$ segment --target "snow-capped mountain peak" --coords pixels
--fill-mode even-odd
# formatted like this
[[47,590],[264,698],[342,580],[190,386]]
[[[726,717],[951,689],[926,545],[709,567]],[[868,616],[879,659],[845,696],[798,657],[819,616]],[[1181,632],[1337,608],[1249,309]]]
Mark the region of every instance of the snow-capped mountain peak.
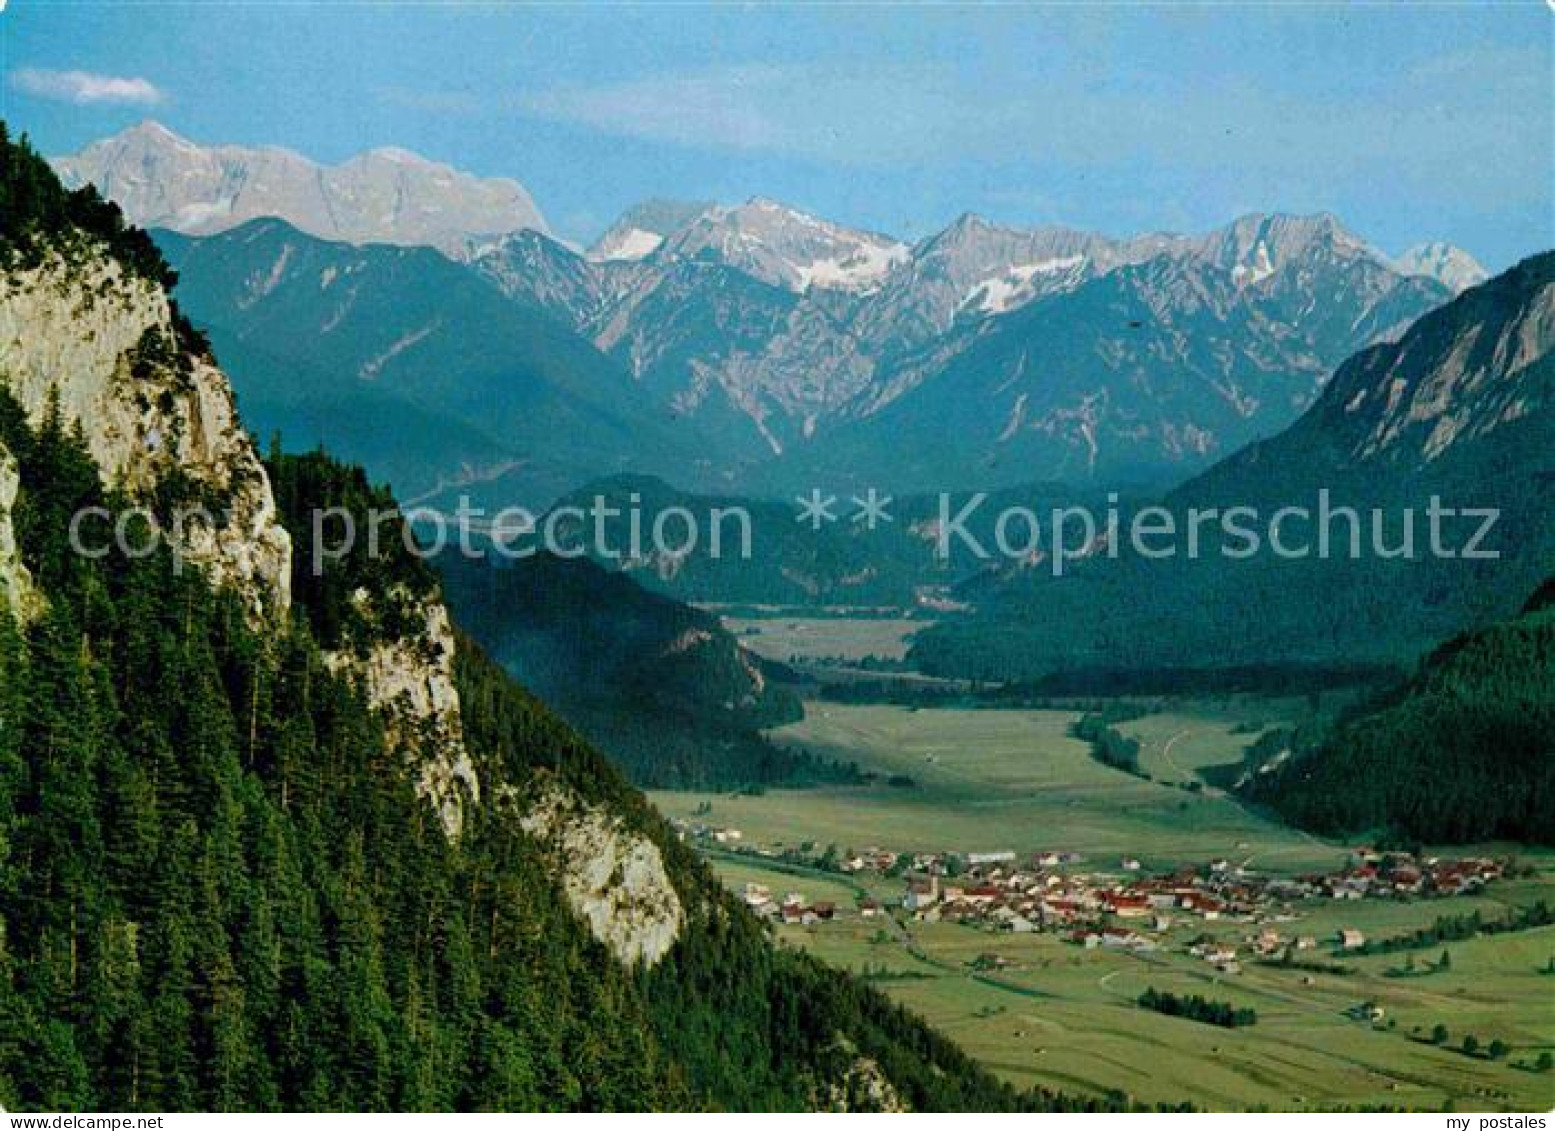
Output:
[[278,216],[308,234],[357,244],[379,242],[408,246],[429,245],[458,256],[474,237],[496,235],[527,228],[546,232],[546,223],[524,187],[509,178],[479,178],[396,147],[376,148],[335,166],[322,166],[295,152],[278,147],[200,146],[155,121],[146,121],[52,163],[68,186],[93,183],[137,224],[196,234],[218,233],[262,216]]
[[911,254],[908,246],[887,236],[832,223],[770,198],[756,197],[742,205],[710,207],[664,241],[665,254],[689,258],[710,254],[762,281],[799,293],[815,288],[860,292],[873,290]]
[[596,262],[635,261],[643,259],[654,252],[669,237],[713,206],[706,202],[655,199],[643,202],[629,209],[588,249],[587,258]]
[[1382,258],[1363,241],[1345,229],[1336,217],[1328,213],[1304,215],[1280,213],[1252,213],[1238,218],[1231,223],[1195,239],[1179,242],[1194,255],[1230,272],[1237,286],[1253,286],[1271,277],[1292,261],[1306,259],[1317,249],[1326,249],[1348,258],[1359,256],[1375,259]]
[[1446,286],[1456,294],[1487,280],[1489,276],[1485,268],[1467,252],[1446,242],[1434,241],[1412,247],[1393,261],[1393,265],[1401,274],[1428,277]]

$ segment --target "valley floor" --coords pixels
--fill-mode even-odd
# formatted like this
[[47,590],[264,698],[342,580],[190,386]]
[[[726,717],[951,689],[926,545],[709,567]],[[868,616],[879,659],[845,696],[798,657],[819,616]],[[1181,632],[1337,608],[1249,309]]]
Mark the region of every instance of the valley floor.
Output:
[[[1385,955],[1333,958],[1327,941],[1342,928],[1385,939],[1476,908],[1491,920],[1541,899],[1555,903],[1555,856],[1520,852],[1533,874],[1497,881],[1480,893],[1444,899],[1302,900],[1287,931],[1326,940],[1311,960],[1349,968],[1345,974],[1273,967],[1246,960],[1251,922],[1176,916],[1146,953],[1079,946],[1062,931],[1011,933],[980,924],[921,921],[901,908],[904,880],[866,870],[851,875],[794,864],[836,845],[841,858],[874,847],[902,852],[1066,852],[1079,857],[1073,868],[1115,872],[1126,857],[1148,874],[1225,859],[1254,873],[1282,875],[1342,868],[1349,851],[1252,813],[1209,783],[1214,767],[1235,764],[1262,726],[1297,718],[1305,704],[1238,699],[1185,704],[1118,726],[1142,742],[1140,765],[1153,782],[1098,764],[1068,729],[1078,715],[1068,711],[933,710],[809,703],[805,720],[774,733],[777,740],[853,761],[882,776],[876,784],[734,796],[661,792],[652,798],[669,817],[723,831],[724,842],[703,841],[719,871],[736,892],[751,884],[837,907],[831,920],[774,924],[777,939],[868,976],[1011,1081],[1093,1093],[1120,1091],[1146,1102],[1188,1102],[1210,1109],[1384,1107],[1473,1110],[1555,1107],[1555,1072],[1536,1071],[1537,1058],[1555,1045],[1555,926],[1450,943],[1451,969],[1433,970],[1442,947]],[[1231,1030],[1142,1010],[1136,1000],[1149,987],[1254,1008],[1258,1024]],[[1191,942],[1240,947],[1245,959],[1229,974],[1188,953]],[[1461,1051],[1464,1037],[1510,1047],[1500,1060]],[[1448,850],[1448,855],[1507,855],[1507,845]],[[1438,1024],[1449,1030],[1445,1045],[1430,1042]],[[882,909],[866,917],[858,910],[868,900]],[[789,862],[753,853],[788,853]]]

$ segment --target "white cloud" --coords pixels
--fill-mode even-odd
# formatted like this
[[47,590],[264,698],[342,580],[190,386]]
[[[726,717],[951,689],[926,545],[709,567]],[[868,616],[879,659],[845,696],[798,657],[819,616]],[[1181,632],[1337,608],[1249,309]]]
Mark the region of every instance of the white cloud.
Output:
[[144,78],[106,75],[76,70],[63,71],[35,68],[23,68],[12,73],[11,82],[18,90],[36,97],[82,105],[99,103],[153,105],[164,101],[165,95],[154,84]]

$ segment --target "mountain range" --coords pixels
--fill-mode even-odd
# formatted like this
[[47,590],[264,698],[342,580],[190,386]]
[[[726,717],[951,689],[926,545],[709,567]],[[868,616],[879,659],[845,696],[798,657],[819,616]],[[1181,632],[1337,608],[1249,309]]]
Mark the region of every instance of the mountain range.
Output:
[[[631,210],[584,254],[548,237],[534,216],[492,232],[490,216],[467,206],[468,179],[454,173],[416,182],[416,200],[460,229],[430,237],[412,214],[380,231],[321,224],[310,205],[287,194],[255,194],[216,215],[189,204],[223,199],[205,172],[217,155],[147,124],[58,163],[70,178],[92,179],[139,217],[183,233],[159,237],[182,275],[180,301],[226,348],[235,382],[256,423],[308,442],[321,437],[420,498],[475,480],[489,496],[543,498],[594,474],[649,472],[686,488],[783,496],[821,482],[912,491],[1011,485],[1037,480],[1173,482],[1286,425],[1313,401],[1330,371],[1358,348],[1391,337],[1477,275],[1471,258],[1442,244],[1392,260],[1327,216],[1250,215],[1202,236],[1153,234],[1121,239],[1059,227],[1007,229],[970,215],[915,245],[831,222],[765,198],[735,206],[654,200]],[[610,418],[576,439],[564,429],[468,408],[501,399],[510,372],[532,373],[563,348],[589,376],[569,392]],[[403,401],[407,420],[436,415],[413,444],[376,444],[351,420]],[[472,337],[458,312],[431,314],[444,287],[467,297],[491,333]],[[395,375],[420,365],[471,396],[464,406]],[[405,271],[402,250],[373,242],[438,245],[449,265]],[[371,333],[339,333],[346,302],[375,312]],[[291,382],[283,411],[270,411],[284,382],[274,361],[310,379]],[[604,456],[623,427],[646,438]],[[350,287],[334,285],[346,263],[355,264]],[[272,331],[285,302],[286,340]],[[241,222],[265,208],[279,220]]]
[[[1045,1109],[1123,1105],[1014,1090],[870,986],[770,941],[763,927],[599,753],[515,683],[452,625],[436,579],[394,534],[314,566],[317,510],[343,509],[361,528],[394,498],[324,452],[259,457],[214,354],[167,295],[172,273],[148,238],[90,190],[66,191],[39,158],[0,127],[0,784],[0,1019],[0,1102],[9,1110]],[[160,521],[166,537],[131,555],[81,553],[74,515],[133,504]]]
[[[961,592],[979,612],[916,637],[915,657],[931,671],[1029,679],[1058,670],[1116,665],[1144,668],[1210,668],[1257,662],[1409,662],[1436,642],[1507,616],[1546,577],[1555,555],[1555,527],[1547,504],[1555,478],[1555,252],[1545,252],[1470,290],[1418,320],[1400,339],[1361,350],[1337,370],[1312,407],[1283,432],[1247,447],[1164,496],[1180,532],[1194,509],[1220,516],[1232,507],[1250,507],[1267,522],[1284,506],[1307,508],[1303,555],[1224,556],[1213,551],[1158,560],[1127,552],[1097,554],[1063,579],[1015,566],[986,573]],[[1433,499],[1460,516],[1442,520],[1444,556],[1432,550],[1427,522]],[[1496,518],[1475,558],[1467,555],[1468,541],[1492,510]],[[1320,518],[1326,490],[1331,520]],[[1320,525],[1331,532],[1325,556]]]
[[281,147],[199,146],[150,120],[53,162],[67,187],[90,183],[120,206],[132,223],[196,234],[221,232],[260,217],[283,217],[299,229],[326,239],[436,247],[452,255],[466,251],[470,241],[523,228],[549,229],[526,189],[513,180],[477,178],[396,147],[373,149],[336,166],[324,166]]

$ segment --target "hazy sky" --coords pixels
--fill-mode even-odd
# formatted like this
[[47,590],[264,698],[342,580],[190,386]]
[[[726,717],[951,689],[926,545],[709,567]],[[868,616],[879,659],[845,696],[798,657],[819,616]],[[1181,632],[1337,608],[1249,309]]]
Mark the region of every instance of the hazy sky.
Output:
[[563,236],[588,240],[628,205],[649,195],[737,200],[760,194],[913,240],[968,210],[1012,224],[1060,222],[1121,234],[1148,229],[1201,230],[1250,210],[1332,211],[1388,252],[1435,237],[1462,244],[1493,268],[1555,243],[1554,12],[1541,0],[1495,5],[1118,6],[765,8],[741,7],[594,8],[270,3],[95,3],[13,0],[0,11],[0,113],[55,155],[151,116],[199,142],[279,143],[331,162],[373,145],[400,145],[482,174],[518,177]]

